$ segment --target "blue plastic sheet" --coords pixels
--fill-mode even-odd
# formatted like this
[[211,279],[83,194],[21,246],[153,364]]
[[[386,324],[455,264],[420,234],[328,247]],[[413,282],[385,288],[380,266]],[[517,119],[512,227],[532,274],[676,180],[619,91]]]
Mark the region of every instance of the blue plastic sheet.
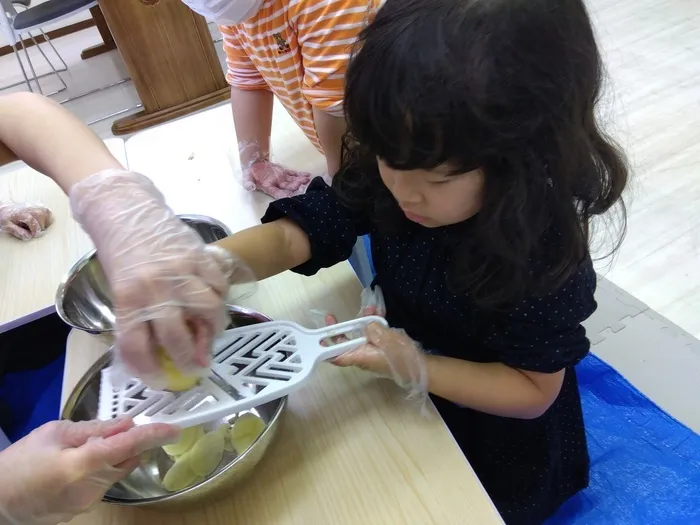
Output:
[[[610,366],[590,354],[577,368],[591,460],[591,478],[589,487],[567,502],[547,524],[553,525],[700,525],[700,437],[664,412],[635,388]],[[688,403],[695,403],[700,411],[700,399],[688,399]]]

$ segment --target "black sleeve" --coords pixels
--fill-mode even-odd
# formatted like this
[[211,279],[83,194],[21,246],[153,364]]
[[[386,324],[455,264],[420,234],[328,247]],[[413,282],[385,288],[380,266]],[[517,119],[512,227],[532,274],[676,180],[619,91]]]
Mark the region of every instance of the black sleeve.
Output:
[[497,360],[511,367],[534,372],[553,373],[576,364],[586,356],[590,348],[590,344],[586,336],[585,328],[581,325],[597,308],[594,296],[596,285],[596,275],[588,258],[574,275],[557,290],[551,294],[530,298],[517,302],[506,311],[491,315],[484,338],[485,350],[497,356]]
[[330,267],[349,258],[358,237],[370,233],[370,221],[353,213],[340,203],[334,191],[320,177],[313,180],[304,195],[277,200],[271,203],[262,219],[263,224],[284,218],[292,220],[309,236],[312,256],[310,260],[291,271],[305,275],[313,275],[322,268]]

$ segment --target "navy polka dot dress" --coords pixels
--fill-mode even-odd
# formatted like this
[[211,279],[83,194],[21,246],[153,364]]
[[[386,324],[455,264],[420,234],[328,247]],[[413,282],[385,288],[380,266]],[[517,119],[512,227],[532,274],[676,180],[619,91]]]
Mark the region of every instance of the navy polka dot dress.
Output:
[[388,320],[393,327],[402,328],[428,352],[476,362],[499,362],[523,370],[550,373],[566,368],[561,394],[548,411],[538,419],[524,420],[494,416],[459,406],[436,396],[430,396],[506,522],[510,524],[540,524],[566,500],[588,484],[589,462],[576,376],[573,368],[589,351],[589,342],[580,323],[592,314],[596,307],[594,296],[596,277],[589,257],[561,288],[549,296],[526,299],[499,313],[487,312],[476,307],[466,294],[453,293],[448,286],[447,275],[451,256],[450,227],[431,229],[415,225],[398,235],[384,235],[373,230],[368,218],[356,217],[339,203],[333,191],[320,180],[315,180],[305,195],[273,202],[262,220],[268,222],[286,217],[294,221],[309,235],[312,251],[312,259],[294,270],[307,276],[348,258],[359,235],[371,233],[373,259],[377,274],[375,282],[383,288]]

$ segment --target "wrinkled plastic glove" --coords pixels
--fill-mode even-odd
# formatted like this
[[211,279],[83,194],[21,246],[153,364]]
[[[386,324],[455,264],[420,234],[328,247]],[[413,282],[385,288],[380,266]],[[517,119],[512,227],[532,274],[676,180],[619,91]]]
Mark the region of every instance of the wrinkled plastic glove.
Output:
[[91,176],[72,187],[70,195],[73,214],[95,243],[100,261],[111,288],[116,318],[115,331],[118,355],[129,371],[154,388],[162,388],[163,374],[157,359],[157,348],[163,347],[178,369],[187,373],[201,373],[209,367],[213,340],[226,326],[226,313],[223,299],[235,272],[248,274],[253,281],[253,273],[239,260],[222,249],[206,246],[197,233],[177,218],[153,183],[143,175],[121,170],[109,170]]
[[[367,343],[331,360],[336,366],[355,366],[392,380],[407,392],[407,398],[425,400],[428,394],[427,375],[427,367],[424,353],[418,344],[411,339],[404,331],[391,329],[376,323],[371,323],[366,330]],[[367,287],[362,291],[360,312],[357,317],[375,316],[386,317],[386,306],[381,286]],[[313,310],[312,319],[317,326],[337,324],[336,316]],[[348,339],[345,335],[323,342],[327,345],[340,343]],[[355,338],[361,334],[352,334],[349,336]]]
[[24,241],[28,241],[43,234],[48,227],[53,223],[53,214],[49,209],[43,206],[17,202],[0,200],[0,231]]
[[391,379],[399,386],[406,390],[408,399],[419,399],[423,401],[427,398],[428,392],[427,367],[426,357],[419,344],[414,341],[402,330],[396,330],[385,327],[377,323],[371,323],[366,330],[367,343],[335,358],[332,363],[338,366],[354,366],[374,373],[382,377]]
[[46,424],[0,453],[0,524],[51,525],[69,520],[100,501],[109,487],[126,476],[139,464],[139,455],[148,450],[177,441],[180,432],[178,428],[169,425],[157,424],[135,427],[130,419],[119,419],[108,422],[95,421],[85,422],[58,421]]
[[[386,306],[382,290],[380,286],[376,286],[363,289],[361,295],[361,306],[359,311],[357,317],[377,316],[386,318]],[[316,328],[321,328],[325,326],[330,326],[338,323],[336,315],[319,310],[310,310],[312,322]],[[344,336],[339,336],[330,339],[330,341],[325,341],[325,345],[341,342],[348,339]],[[363,334],[357,333],[351,333],[350,337],[359,337]]]
[[246,190],[251,191],[258,190],[276,199],[286,198],[304,193],[312,179],[312,174],[305,172],[298,172],[284,167],[266,160],[262,160],[252,164],[247,168],[243,170],[243,185]]
[[376,286],[363,289],[361,296],[361,308],[358,317],[377,316],[385,318],[386,316],[386,307],[383,292],[380,286],[376,285]]

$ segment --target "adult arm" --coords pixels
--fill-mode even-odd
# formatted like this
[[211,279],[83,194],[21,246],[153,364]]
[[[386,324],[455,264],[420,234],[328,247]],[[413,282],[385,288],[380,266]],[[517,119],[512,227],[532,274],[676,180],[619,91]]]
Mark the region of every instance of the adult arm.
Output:
[[153,384],[162,378],[162,371],[155,357],[156,347],[163,346],[180,369],[201,369],[208,361],[213,339],[225,325],[223,297],[228,291],[226,268],[231,263],[219,259],[207,250],[203,241],[166,206],[164,197],[147,177],[125,170],[96,135],[70,113],[51,100],[27,92],[0,97],[0,141],[4,142],[3,158],[8,160],[17,157],[54,180],[70,197],[73,215],[92,239],[111,288],[117,313],[116,334],[119,350],[132,373]]
[[74,184],[97,172],[109,169],[123,169],[104,144],[96,135],[73,115],[58,104],[47,98],[29,93],[16,93],[0,96],[0,164],[20,159],[36,170],[48,176],[58,183],[65,193],[69,193]]

